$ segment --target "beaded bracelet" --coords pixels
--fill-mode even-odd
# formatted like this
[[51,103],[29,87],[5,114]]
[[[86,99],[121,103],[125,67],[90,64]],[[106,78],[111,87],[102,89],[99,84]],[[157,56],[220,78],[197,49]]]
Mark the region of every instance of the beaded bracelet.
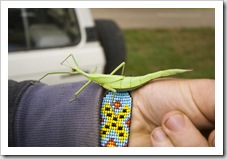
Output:
[[101,107],[100,124],[100,139],[101,147],[127,147],[128,145],[130,129],[131,114],[132,104],[132,99],[129,93],[130,92],[116,92],[115,97],[113,92],[108,92],[103,99]]

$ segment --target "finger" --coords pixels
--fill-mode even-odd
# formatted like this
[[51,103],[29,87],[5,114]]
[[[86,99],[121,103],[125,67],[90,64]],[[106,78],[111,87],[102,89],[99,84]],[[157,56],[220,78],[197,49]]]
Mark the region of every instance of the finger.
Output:
[[[204,80],[191,80],[188,84],[191,92],[192,98],[193,99],[195,104],[204,116],[209,122],[214,124],[215,116],[215,84],[214,80],[202,79]],[[213,128],[211,127],[204,127],[203,123],[198,120],[194,123],[197,125],[201,127],[202,128]]]
[[172,147],[174,146],[171,141],[168,137],[164,132],[161,127],[158,127],[156,128],[152,131],[150,139],[151,139],[151,143],[153,147]]
[[211,147],[215,147],[215,130],[213,130],[210,134],[208,138],[208,142]]
[[205,147],[209,146],[207,141],[203,135],[200,132],[192,123],[188,117],[182,113],[178,111],[174,111],[167,113],[164,117],[162,122],[162,126],[163,130],[170,139],[175,146],[185,147],[186,145],[187,147],[194,146],[192,147],[203,146]]
[[149,103],[147,107],[143,107],[140,109],[144,116],[149,119],[155,122],[156,126],[162,120],[164,115],[170,111],[177,110],[182,112],[186,114],[192,120],[195,125],[201,129],[209,129],[214,128],[215,101],[214,90],[214,80],[204,79],[183,80],[181,79],[158,79],[150,83],[149,87],[144,87],[139,94],[146,95],[148,97],[140,99],[144,102],[146,98],[149,99]]

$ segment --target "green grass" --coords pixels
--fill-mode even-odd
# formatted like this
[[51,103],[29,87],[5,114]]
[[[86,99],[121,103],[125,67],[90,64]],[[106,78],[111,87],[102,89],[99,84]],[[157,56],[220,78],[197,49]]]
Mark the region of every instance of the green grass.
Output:
[[215,32],[213,28],[197,28],[195,29],[141,29],[123,30],[127,47],[127,56],[125,74],[128,75],[142,75],[160,70],[174,68],[193,69],[193,72],[180,74],[173,77],[192,78],[208,78],[215,79],[215,45],[214,41]]

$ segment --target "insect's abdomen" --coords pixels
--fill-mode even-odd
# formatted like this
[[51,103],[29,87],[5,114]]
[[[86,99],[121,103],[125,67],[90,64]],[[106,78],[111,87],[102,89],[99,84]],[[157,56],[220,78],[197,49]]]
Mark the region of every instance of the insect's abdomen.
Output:
[[148,80],[144,80],[144,76],[139,76],[137,77],[126,77],[122,80],[115,82],[111,83],[111,87],[116,89],[120,91],[121,90],[123,91],[130,90],[134,89],[142,85],[148,81],[150,80],[146,79]]
[[168,70],[160,71],[153,73],[148,74],[143,76],[131,77],[125,77],[116,81],[115,81],[111,83],[110,84],[111,87],[119,91],[123,91],[132,90],[137,88],[156,78],[168,76],[180,73],[184,73],[185,72],[190,71],[192,70],[178,69],[170,69]]

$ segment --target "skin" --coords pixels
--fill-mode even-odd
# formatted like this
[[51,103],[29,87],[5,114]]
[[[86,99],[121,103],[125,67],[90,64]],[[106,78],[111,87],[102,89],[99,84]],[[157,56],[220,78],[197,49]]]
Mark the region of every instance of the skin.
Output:
[[[214,126],[215,116],[215,111],[214,80],[204,79],[185,80],[179,79],[157,79],[142,87],[136,90],[131,92],[133,99],[133,103],[131,124],[129,142],[129,146],[166,146],[170,147],[175,146],[214,146],[215,136]],[[204,131],[207,135],[204,135]]]

